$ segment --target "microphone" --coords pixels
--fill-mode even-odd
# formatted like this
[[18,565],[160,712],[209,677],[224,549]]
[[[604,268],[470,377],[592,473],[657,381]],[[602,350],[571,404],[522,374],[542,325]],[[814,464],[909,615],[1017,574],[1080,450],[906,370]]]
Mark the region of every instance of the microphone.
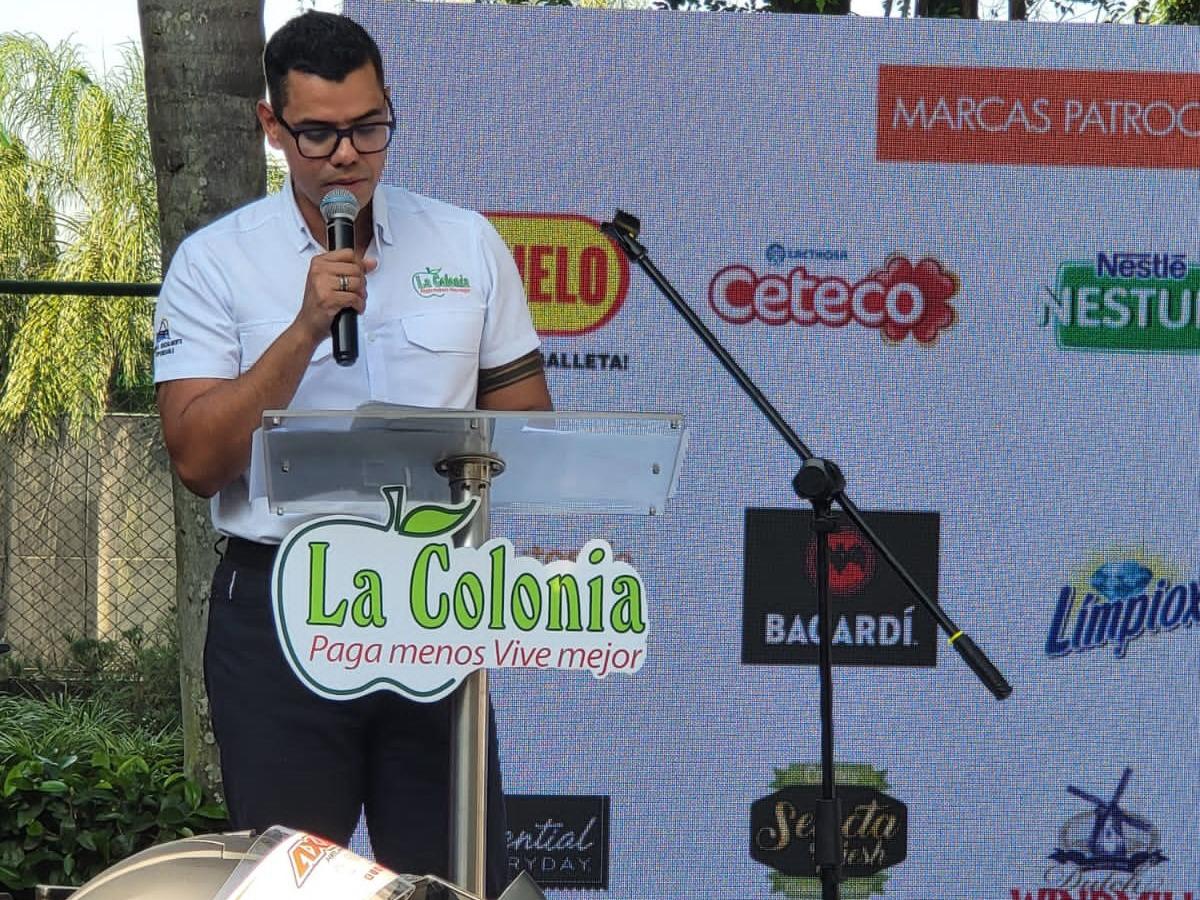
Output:
[[[355,245],[354,225],[359,209],[358,201],[350,191],[344,188],[334,188],[325,194],[320,203],[320,210],[327,227],[327,249],[331,251],[348,248],[353,249]],[[358,356],[358,342],[357,313],[353,308],[345,307],[336,314],[331,325],[334,358],[338,365],[347,366],[354,363]]]

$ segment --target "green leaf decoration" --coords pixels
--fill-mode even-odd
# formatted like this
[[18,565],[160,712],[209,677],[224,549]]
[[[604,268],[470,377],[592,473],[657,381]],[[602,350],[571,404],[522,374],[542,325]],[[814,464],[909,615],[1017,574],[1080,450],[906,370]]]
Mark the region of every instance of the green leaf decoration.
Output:
[[46,780],[40,784],[39,789],[45,793],[58,794],[66,793],[68,790],[66,783],[60,780]]
[[[822,887],[820,879],[785,876],[779,873],[771,873],[772,892],[782,894],[791,900],[822,900]],[[841,900],[867,900],[871,897],[885,895],[886,873],[878,873],[868,878],[849,879],[839,884]]]
[[405,535],[419,537],[431,537],[445,534],[455,531],[469,520],[477,509],[478,501],[473,500],[464,507],[452,509],[434,505],[419,505],[407,511],[397,528],[398,532]]
[[[876,770],[868,764],[854,763],[834,763],[835,783],[844,786],[858,786],[872,788],[886,793],[889,789],[885,771]],[[776,771],[771,787],[776,790],[792,786],[808,786],[821,784],[822,778],[820,764],[804,764],[798,763]]]

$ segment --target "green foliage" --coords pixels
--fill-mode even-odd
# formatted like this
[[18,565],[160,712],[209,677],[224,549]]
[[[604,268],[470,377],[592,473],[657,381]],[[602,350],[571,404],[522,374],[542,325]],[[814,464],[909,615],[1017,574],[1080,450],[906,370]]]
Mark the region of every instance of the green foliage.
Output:
[[221,830],[225,822],[225,811],[204,797],[198,785],[182,776],[182,737],[178,728],[155,732],[139,727],[126,712],[109,708],[96,698],[48,700],[0,696],[0,720],[6,724],[0,737],[0,888],[19,891],[37,883],[80,884],[131,854],[152,845],[196,834]]
[[1149,20],[1156,24],[1200,25],[1200,0],[1157,0],[1150,11]]
[[[101,78],[91,71],[76,46],[66,43],[52,47],[36,36],[0,33],[0,277],[35,280],[150,282],[160,275],[156,185],[149,145],[142,61],[136,47],[127,48],[121,64]],[[150,379],[151,306],[144,299],[65,296],[0,297],[0,430],[46,438],[56,436],[64,418],[73,434],[106,412],[110,388],[143,385]]]
[[266,158],[267,186],[268,193],[276,193],[281,190],[286,181],[287,175],[288,174],[286,165],[279,157],[268,154]]
[[0,671],[0,692],[26,695],[44,700],[66,695],[79,698],[91,698],[106,708],[120,711],[140,728],[155,732],[178,728],[181,722],[178,641],[174,629],[160,629],[161,638],[152,642],[139,627],[125,630],[116,640],[66,639],[66,659],[28,659],[10,654],[5,656]]

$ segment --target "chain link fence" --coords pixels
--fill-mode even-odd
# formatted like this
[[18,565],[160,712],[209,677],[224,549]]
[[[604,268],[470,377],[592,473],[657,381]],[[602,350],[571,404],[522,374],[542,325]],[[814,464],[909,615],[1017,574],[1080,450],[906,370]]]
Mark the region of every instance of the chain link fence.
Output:
[[173,510],[169,467],[157,416],[140,414],[109,414],[86,439],[34,445],[0,442],[0,634],[11,647],[12,662],[54,669],[67,665],[72,643],[84,639],[117,641],[132,631],[150,641],[165,639],[174,626],[175,576]]
[[0,629],[16,660],[41,663],[52,668],[65,664],[71,643],[82,638],[113,640],[136,628],[152,641],[173,625],[175,581],[174,534],[170,471],[157,417],[151,415],[113,414],[105,417],[87,439],[38,445],[0,444]]

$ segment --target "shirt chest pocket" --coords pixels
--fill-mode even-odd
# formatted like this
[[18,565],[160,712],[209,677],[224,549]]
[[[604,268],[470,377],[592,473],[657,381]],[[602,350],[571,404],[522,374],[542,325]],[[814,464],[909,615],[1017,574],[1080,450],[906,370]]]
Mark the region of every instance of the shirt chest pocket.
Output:
[[239,372],[246,373],[289,325],[289,320],[270,320],[243,324],[238,327],[238,335],[241,355]]
[[[239,342],[241,350],[240,373],[244,373],[255,364],[264,353],[291,323],[291,319],[247,324],[239,327]],[[329,360],[332,355],[332,337],[327,337],[316,346],[311,359],[313,365],[319,365]]]
[[372,348],[369,355],[378,359],[386,373],[385,382],[387,396],[378,398],[389,402],[438,407],[459,407],[473,404],[478,375],[478,361],[484,321],[483,310],[465,309],[410,314],[385,321],[369,338]]

